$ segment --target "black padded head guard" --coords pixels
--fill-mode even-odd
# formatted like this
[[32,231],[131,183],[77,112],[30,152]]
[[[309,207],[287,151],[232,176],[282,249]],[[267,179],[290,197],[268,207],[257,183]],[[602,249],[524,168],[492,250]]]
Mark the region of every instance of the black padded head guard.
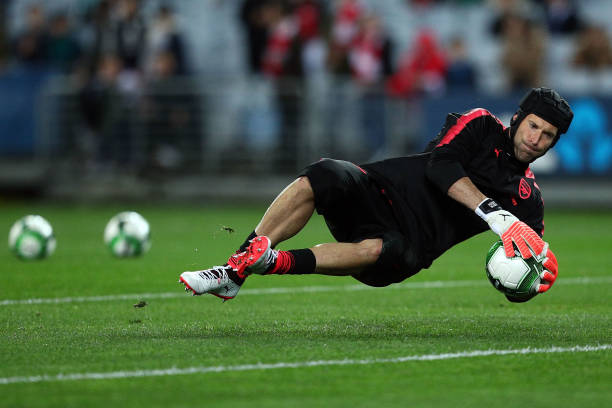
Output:
[[511,122],[511,137],[513,138],[519,125],[528,114],[532,113],[540,117],[555,126],[558,130],[553,146],[557,142],[561,134],[566,133],[573,119],[573,113],[567,101],[560,96],[557,92],[549,88],[541,87],[533,89],[524,96],[520,103],[516,116]]

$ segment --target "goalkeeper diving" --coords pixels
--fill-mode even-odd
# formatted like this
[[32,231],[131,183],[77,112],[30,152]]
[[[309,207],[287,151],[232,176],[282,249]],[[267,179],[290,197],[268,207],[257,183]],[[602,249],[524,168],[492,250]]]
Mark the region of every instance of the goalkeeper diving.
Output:
[[[489,229],[501,237],[507,257],[515,256],[515,247],[523,258],[534,257],[544,263],[541,281],[534,296],[550,289],[558,275],[557,259],[542,237],[544,229],[544,206],[542,196],[529,164],[549,151],[569,128],[573,118],[571,107],[556,91],[548,88],[534,88],[525,95],[507,127],[487,109],[477,108],[464,113],[449,113],[441,130],[422,153],[358,165],[347,161],[324,159],[309,165],[275,199],[244,243],[221,265],[202,270],[181,273],[179,281],[196,296],[207,293],[226,299],[234,298],[250,275],[287,274],[317,274],[352,277],[367,285],[381,287],[400,282],[426,268],[451,247]],[[323,217],[336,242],[321,243],[310,248],[278,250],[277,245],[299,233],[316,211]],[[509,300],[518,302],[529,299],[507,296]]]

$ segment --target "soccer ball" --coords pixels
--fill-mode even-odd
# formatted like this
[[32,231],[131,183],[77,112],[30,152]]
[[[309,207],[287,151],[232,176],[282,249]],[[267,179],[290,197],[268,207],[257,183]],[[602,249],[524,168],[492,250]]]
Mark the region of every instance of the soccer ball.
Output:
[[54,236],[52,227],[48,221],[39,215],[27,215],[15,222],[11,228],[9,234],[8,242],[10,250],[18,257],[25,260],[40,259],[46,258],[52,254],[56,247],[56,241]]
[[132,257],[141,255],[148,251],[151,245],[150,236],[150,226],[146,219],[136,212],[130,211],[126,211],[118,214],[111,218],[107,224],[104,233],[104,242],[115,256],[120,257]]
[[540,275],[543,269],[542,263],[534,258],[524,259],[519,255],[509,258],[506,257],[502,241],[501,240],[494,243],[489,250],[486,257],[486,264],[485,269],[487,277],[494,287],[508,296],[517,299],[526,299],[537,293],[538,284],[540,283]]

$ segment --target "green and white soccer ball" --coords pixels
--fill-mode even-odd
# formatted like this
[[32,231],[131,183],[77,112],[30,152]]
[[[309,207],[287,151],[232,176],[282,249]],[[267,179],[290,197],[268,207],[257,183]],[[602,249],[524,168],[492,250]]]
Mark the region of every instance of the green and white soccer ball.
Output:
[[133,211],[126,211],[118,214],[111,218],[107,224],[104,233],[104,242],[113,254],[118,257],[133,257],[141,255],[148,251],[151,245],[150,234],[150,226],[146,219],[138,213]]
[[494,243],[489,250],[486,257],[486,264],[485,269],[487,277],[494,287],[508,296],[517,299],[528,299],[537,293],[538,286],[540,282],[540,275],[543,269],[542,263],[534,258],[524,259],[519,255],[509,258],[506,257],[502,242],[501,240]]
[[11,251],[18,257],[25,260],[43,259],[51,255],[55,250],[56,246],[56,242],[51,224],[40,215],[26,215],[14,223],[9,232],[8,244]]

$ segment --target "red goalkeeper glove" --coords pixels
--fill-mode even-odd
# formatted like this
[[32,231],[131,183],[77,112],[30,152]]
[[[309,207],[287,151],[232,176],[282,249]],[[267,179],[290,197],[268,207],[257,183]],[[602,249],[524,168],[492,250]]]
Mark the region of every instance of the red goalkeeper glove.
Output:
[[558,275],[558,265],[556,257],[553,252],[549,249],[547,249],[543,260],[543,264],[544,269],[540,276],[542,283],[538,284],[537,292],[540,293],[547,292],[554,283]]
[[539,260],[543,258],[546,254],[548,246],[533,229],[509,212],[504,210],[493,199],[487,198],[479,204],[475,211],[481,218],[487,222],[492,231],[501,237],[506,256],[509,258],[515,256],[514,243],[517,247],[521,255],[524,259],[528,259],[533,255]]

